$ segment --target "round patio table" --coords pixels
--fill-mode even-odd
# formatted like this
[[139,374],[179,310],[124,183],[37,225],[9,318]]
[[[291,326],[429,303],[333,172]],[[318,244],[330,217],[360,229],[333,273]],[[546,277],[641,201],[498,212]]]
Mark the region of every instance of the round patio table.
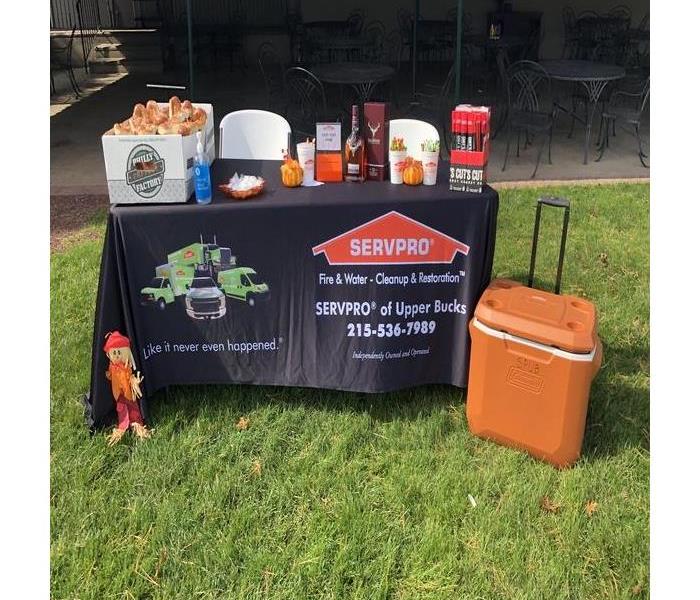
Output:
[[587,164],[593,119],[601,94],[609,82],[624,78],[626,73],[624,68],[616,65],[583,60],[559,59],[542,60],[538,63],[545,69],[552,79],[580,83],[587,93],[588,99],[588,107],[585,120],[563,106],[557,102],[558,109],[564,111],[584,124],[586,131],[584,147],[584,159],[583,164]]
[[391,79],[395,74],[395,69],[389,65],[352,62],[341,62],[337,63],[317,65],[310,69],[317,78],[325,83],[351,86],[362,103],[368,101],[377,84]]

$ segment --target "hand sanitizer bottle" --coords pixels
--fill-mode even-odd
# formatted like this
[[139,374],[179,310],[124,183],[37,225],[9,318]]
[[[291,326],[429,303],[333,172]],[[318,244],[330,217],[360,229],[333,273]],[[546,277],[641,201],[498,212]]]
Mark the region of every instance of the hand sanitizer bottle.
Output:
[[210,204],[212,195],[209,164],[207,156],[205,155],[202,140],[202,131],[196,132],[197,140],[196,154],[194,162],[194,183],[196,202],[199,204]]

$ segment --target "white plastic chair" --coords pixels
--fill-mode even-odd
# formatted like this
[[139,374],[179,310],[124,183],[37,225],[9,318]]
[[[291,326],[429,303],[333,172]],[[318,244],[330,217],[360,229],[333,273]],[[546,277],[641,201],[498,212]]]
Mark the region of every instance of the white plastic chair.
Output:
[[282,160],[282,149],[288,149],[289,137],[291,127],[285,118],[275,113],[267,111],[254,109],[246,109],[229,113],[222,118],[220,125],[219,158],[270,160]]
[[390,120],[389,127],[389,137],[390,141],[395,137],[403,137],[409,156],[420,159],[421,149],[421,144],[426,140],[440,140],[440,136],[436,127],[429,123],[424,121],[413,119],[396,119]]

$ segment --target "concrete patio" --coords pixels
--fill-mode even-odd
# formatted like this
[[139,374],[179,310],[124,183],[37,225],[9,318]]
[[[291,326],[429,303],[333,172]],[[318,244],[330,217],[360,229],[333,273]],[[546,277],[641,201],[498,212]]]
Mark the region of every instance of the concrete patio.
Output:
[[[186,78],[140,73],[130,73],[113,81],[105,80],[81,83],[92,92],[73,104],[64,97],[52,99],[50,127],[51,137],[51,192],[52,196],[100,195],[107,194],[100,136],[116,122],[128,118],[136,102],[144,102],[150,98],[165,100],[172,94],[166,90],[157,91],[146,87],[147,83],[183,82]],[[594,128],[589,164],[583,165],[583,126],[577,125],[572,138],[567,138],[571,120],[563,115],[557,120],[552,147],[552,165],[548,165],[545,154],[535,179],[530,181],[539,141],[516,157],[513,144],[507,170],[501,171],[506,143],[504,131],[493,142],[488,178],[492,183],[593,180],[649,179],[649,170],[642,166],[637,156],[637,143],[633,136],[619,130],[601,161],[596,163],[595,137],[597,133],[597,121]],[[238,70],[199,74],[196,82],[197,98],[211,102],[214,106],[217,130],[221,117],[231,111],[244,108],[264,108],[266,103],[262,80],[258,72],[251,67],[244,77]],[[404,116],[410,92],[407,87],[411,77],[401,75],[400,103],[402,110],[395,111],[395,116]],[[647,110],[642,135],[645,148],[649,153],[649,127]]]

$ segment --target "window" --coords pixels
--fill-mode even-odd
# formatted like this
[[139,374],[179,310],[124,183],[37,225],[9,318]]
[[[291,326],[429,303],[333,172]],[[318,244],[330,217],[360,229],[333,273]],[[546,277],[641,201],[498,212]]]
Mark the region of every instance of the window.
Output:
[[211,277],[198,277],[193,279],[190,288],[207,288],[216,287],[216,285]]
[[260,283],[259,278],[257,273],[253,272],[251,272],[244,276],[245,283],[252,286],[257,285]]

